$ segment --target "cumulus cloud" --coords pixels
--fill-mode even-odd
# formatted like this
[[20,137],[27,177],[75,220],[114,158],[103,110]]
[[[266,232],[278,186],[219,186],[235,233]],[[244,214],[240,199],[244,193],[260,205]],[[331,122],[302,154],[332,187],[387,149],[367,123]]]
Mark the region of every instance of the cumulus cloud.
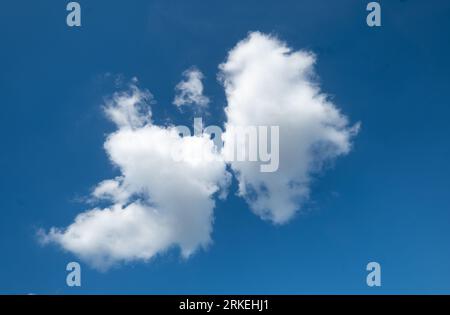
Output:
[[[197,248],[207,246],[211,241],[213,219],[214,195],[227,189],[229,177],[224,162],[217,158],[213,143],[208,136],[180,136],[176,128],[158,126],[151,124],[151,112],[148,104],[151,94],[147,91],[140,90],[134,83],[129,91],[115,94],[105,105],[105,113],[117,125],[117,130],[108,136],[104,146],[111,162],[119,168],[121,176],[103,181],[97,185],[92,194],[95,200],[109,201],[111,205],[105,208],[90,209],[78,215],[72,224],[65,228],[51,228],[49,232],[41,232],[41,240],[47,243],[56,243],[100,269],[105,269],[120,261],[147,260],[172,247],[179,247],[184,258],[190,256]],[[177,161],[173,158],[173,151],[185,152],[186,147],[211,155],[208,160],[184,159]]]
[[183,75],[184,79],[178,83],[175,89],[176,91],[176,95],[174,99],[173,104],[179,107],[187,105],[205,107],[209,104],[209,98],[203,95],[203,83],[202,85],[203,74],[197,68],[193,67],[184,72]]
[[[126,91],[114,93],[104,104],[105,115],[117,126],[116,130],[107,136],[104,147],[111,162],[120,172],[119,176],[99,182],[92,192],[92,201],[104,206],[91,207],[78,215],[70,225],[64,228],[52,228],[48,231],[41,231],[40,238],[44,243],[56,243],[99,269],[106,269],[119,262],[138,260],[146,261],[171,248],[179,248],[183,257],[189,257],[193,252],[210,244],[214,216],[215,198],[225,198],[231,175],[226,168],[228,160],[239,183],[238,194],[245,199],[254,213],[277,224],[288,222],[309,197],[311,183],[316,173],[322,169],[324,164],[350,151],[352,138],[357,132],[359,125],[350,126],[348,120],[319,88],[314,71],[315,56],[311,52],[293,50],[275,37],[255,32],[232,48],[224,63],[220,65],[220,77],[224,86],[227,100],[223,151],[219,152],[208,134],[180,135],[180,128],[153,125],[150,105],[153,101],[151,92],[138,88],[135,78]],[[279,159],[276,172],[261,172],[260,163],[224,159],[224,153],[230,146],[230,133],[234,128],[248,126],[279,126]],[[178,106],[189,105],[207,106],[209,100],[203,94],[202,73],[193,67],[184,73],[185,79],[177,85],[174,104]],[[202,153],[200,157],[191,153]]]
[[[230,51],[226,60],[220,67],[220,77],[224,85],[228,104],[225,110],[227,118],[226,129],[238,126],[279,126],[279,146],[280,152],[279,169],[272,173],[261,173],[257,163],[247,162],[231,162],[231,166],[239,182],[239,195],[245,198],[254,213],[275,223],[285,223],[297,212],[308,197],[313,174],[320,170],[325,163],[341,155],[348,153],[351,148],[351,139],[358,132],[359,124],[350,127],[347,119],[321,90],[316,82],[313,67],[316,59],[313,53],[305,51],[294,51],[277,38],[254,31],[245,39],[240,42]],[[227,139],[226,131],[223,139]]]

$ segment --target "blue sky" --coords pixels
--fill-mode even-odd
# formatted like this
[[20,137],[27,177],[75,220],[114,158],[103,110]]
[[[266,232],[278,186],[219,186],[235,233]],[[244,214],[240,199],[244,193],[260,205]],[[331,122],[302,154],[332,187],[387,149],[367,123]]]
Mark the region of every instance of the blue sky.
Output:
[[[365,24],[367,1],[212,1],[207,5],[202,1],[79,1],[82,8],[82,28],[72,29],[65,24],[65,3],[8,1],[2,4],[0,19],[1,108],[0,125],[3,143],[0,161],[2,172],[0,187],[2,218],[0,222],[0,292],[5,293],[296,293],[450,293],[450,201],[448,191],[449,125],[446,120],[450,113],[448,97],[450,6],[442,1],[382,1],[382,28],[370,28]],[[172,104],[174,89],[184,70],[194,65],[203,71],[205,93],[210,99],[210,115],[204,117],[206,124],[223,124],[226,99],[223,88],[216,78],[219,66],[236,43],[245,38],[251,30],[274,34],[295,50],[308,49],[317,55],[316,71],[322,88],[352,122],[360,121],[362,126],[349,155],[337,159],[332,167],[314,180],[310,199],[301,213],[285,225],[276,226],[253,215],[244,200],[234,195],[238,186],[234,178],[227,201],[217,201],[211,246],[184,260],[175,249],[147,262],[132,262],[102,273],[82,262],[82,288],[66,287],[66,264],[79,258],[54,245],[41,247],[36,236],[37,229],[69,225],[75,216],[86,209],[83,200],[98,182],[118,175],[103,149],[104,137],[115,129],[101,110],[104,96],[115,92],[114,80],[106,74],[121,75],[127,79],[138,76],[140,85],[150,90],[157,103],[152,106],[154,121],[193,124],[189,114],[181,114]],[[367,288],[365,265],[375,260],[382,265],[382,288]]]

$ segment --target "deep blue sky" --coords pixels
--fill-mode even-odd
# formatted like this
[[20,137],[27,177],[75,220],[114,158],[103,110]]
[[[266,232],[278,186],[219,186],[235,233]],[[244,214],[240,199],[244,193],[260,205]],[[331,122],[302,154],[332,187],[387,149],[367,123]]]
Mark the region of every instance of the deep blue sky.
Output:
[[[82,7],[82,28],[72,29],[65,24],[67,1],[10,1],[2,1],[0,13],[0,132],[2,141],[0,159],[0,293],[380,293],[450,293],[450,245],[449,142],[450,4],[444,1],[382,0],[382,28],[369,28],[365,22],[367,1],[200,1],[79,1]],[[118,175],[111,166],[102,147],[106,134],[114,128],[105,118],[100,107],[104,96],[114,91],[113,81],[104,74],[122,74],[124,78],[139,77],[141,87],[150,89],[158,103],[153,108],[155,120],[191,123],[189,115],[180,115],[171,103],[175,86],[186,68],[196,64],[205,74],[205,92],[212,100],[210,116],[204,118],[206,124],[223,123],[224,92],[216,77],[218,64],[224,60],[229,49],[253,30],[275,34],[295,49],[309,49],[318,55],[317,71],[323,89],[353,122],[362,121],[362,127],[351,153],[338,161],[314,183],[312,197],[303,214],[284,226],[276,227],[254,216],[243,201],[235,196],[235,183],[226,203],[218,202],[213,235],[214,244],[206,251],[200,251],[188,260],[181,259],[175,250],[148,263],[130,263],[102,274],[82,263],[82,288],[66,287],[66,263],[78,259],[55,246],[40,247],[35,236],[37,228],[69,225],[77,213],[88,208],[81,200],[97,182]],[[367,288],[365,266],[370,261],[378,261],[382,267],[382,288]]]

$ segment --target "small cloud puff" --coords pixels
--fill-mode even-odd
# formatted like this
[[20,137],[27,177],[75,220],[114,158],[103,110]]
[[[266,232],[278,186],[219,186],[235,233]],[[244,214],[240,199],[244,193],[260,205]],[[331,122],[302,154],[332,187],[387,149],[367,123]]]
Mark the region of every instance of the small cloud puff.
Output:
[[202,80],[204,76],[197,68],[193,67],[183,72],[184,79],[178,83],[175,89],[176,91],[176,95],[174,99],[173,104],[179,107],[189,105],[193,106],[197,106],[201,108],[207,107],[209,103],[209,98],[203,95],[203,87]]

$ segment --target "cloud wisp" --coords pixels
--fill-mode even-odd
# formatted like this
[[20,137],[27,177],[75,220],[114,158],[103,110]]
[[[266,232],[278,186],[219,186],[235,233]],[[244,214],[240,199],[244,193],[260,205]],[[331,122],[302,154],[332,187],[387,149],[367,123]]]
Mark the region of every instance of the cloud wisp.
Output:
[[208,106],[209,102],[209,98],[203,95],[203,85],[202,81],[204,77],[202,73],[195,67],[191,67],[191,68],[183,72],[184,79],[178,83],[175,89],[176,93],[173,104],[180,108],[180,107],[185,106],[195,106],[200,108],[204,108]]

